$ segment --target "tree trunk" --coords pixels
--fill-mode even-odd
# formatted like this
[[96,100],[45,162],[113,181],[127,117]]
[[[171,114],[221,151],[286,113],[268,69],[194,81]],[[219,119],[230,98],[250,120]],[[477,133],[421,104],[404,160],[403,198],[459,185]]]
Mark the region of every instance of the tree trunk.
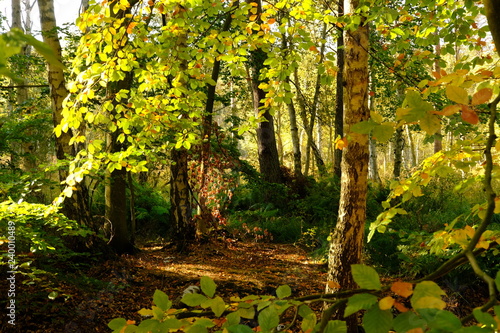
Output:
[[[261,71],[264,67],[264,63],[267,58],[266,52],[262,48],[258,48],[250,52],[251,86],[253,94],[253,103],[254,111],[257,116],[260,114],[263,121],[259,122],[257,129],[258,156],[260,171],[265,181],[272,183],[282,183],[283,181],[280,166],[274,126],[274,120],[269,107],[265,106],[264,101],[266,93],[263,89],[259,88],[260,84],[266,81],[260,79],[260,75]],[[261,18],[262,10],[262,5],[260,0],[255,1],[249,0],[247,1],[257,3],[257,18],[256,22],[262,24]]]
[[369,141],[369,179],[373,182],[377,184],[381,184],[381,181],[378,170],[377,156],[376,145],[374,140],[370,136]]
[[[132,253],[136,250],[133,243],[128,222],[127,195],[126,191],[127,185],[127,172],[125,168],[120,168],[106,173],[105,186],[105,216],[107,221],[111,223],[112,231],[112,235],[109,244],[117,253]],[[121,90],[130,90],[133,80],[133,76],[131,72],[126,72],[123,79],[113,82],[109,82],[107,86],[107,99],[112,100],[113,110],[109,112],[112,120],[116,115],[116,106],[121,103],[115,99],[115,95]],[[107,144],[109,153],[118,153],[126,148],[123,143],[118,142],[117,138],[121,133],[117,130],[108,135],[108,140]],[[130,14],[131,8],[133,4],[125,10],[118,10],[115,14],[113,10],[114,3],[110,8],[113,18],[118,19]],[[127,20],[123,20],[122,24],[128,24]],[[120,45],[126,45],[128,41],[126,40]],[[127,103],[126,98],[123,103]]]
[[399,179],[401,175],[401,171],[403,163],[402,164],[402,159],[403,155],[402,154],[404,147],[403,129],[402,127],[398,127],[395,132],[394,135],[394,162],[393,175],[394,179]]
[[173,239],[178,251],[181,252],[185,250],[189,244],[195,241],[196,237],[196,229],[192,219],[192,213],[191,198],[188,179],[188,152],[183,148],[181,149],[173,149],[171,153],[172,164],[170,168],[171,172],[171,183],[170,198],[172,210],[171,212],[174,224],[174,232]]
[[290,129],[292,142],[293,152],[293,163],[294,169],[293,167],[295,177],[302,177],[301,164],[301,158],[300,141],[299,137],[298,130],[296,115],[296,111],[292,100],[289,104],[287,104],[288,111],[290,122]]
[[418,161],[417,162],[417,157],[415,151],[416,151],[414,143],[412,134],[409,128],[406,124],[405,128],[407,139],[408,144],[408,148],[409,154],[408,152],[409,163],[409,167],[412,168],[417,165]]
[[[436,153],[442,150],[442,134],[440,129],[438,132],[434,134],[434,153]],[[439,59],[441,52],[441,47],[438,38],[438,42],[435,47],[435,52],[436,56],[434,64],[435,70],[438,73],[442,72],[441,71],[441,67],[439,64]]]
[[[173,241],[176,246],[178,251],[185,251],[190,244],[196,240],[196,228],[192,216],[192,202],[188,171],[188,161],[189,155],[187,150],[183,147],[171,150],[171,164],[170,169],[171,173],[170,190],[171,214],[173,219],[174,229]],[[177,41],[177,46],[181,51],[187,48],[187,33],[184,31],[180,31]],[[175,61],[179,61],[179,71],[184,73],[187,69],[187,60],[178,57]],[[175,11],[180,19],[184,17],[185,10],[179,3]],[[187,83],[183,75],[178,80],[179,86],[185,86]],[[180,116],[184,118],[187,117],[186,110],[179,109]],[[211,123],[211,109],[207,114],[210,120],[204,120]],[[212,87],[213,91],[213,96],[215,96],[215,87]],[[183,54],[180,50],[177,54]]]
[[[64,200],[62,212],[70,219],[75,220],[86,226],[92,227],[88,201],[88,191],[83,181],[74,185],[73,196]],[[53,120],[54,126],[59,125],[62,119],[63,102],[68,94],[68,90],[66,89],[63,69],[50,63],[48,65],[48,80],[50,87],[50,94],[53,112]],[[62,60],[61,47],[56,28],[53,0],[39,0],[40,19],[42,34],[44,42],[52,48],[57,58]],[[69,144],[72,136],[71,132],[61,132],[60,136],[55,138],[56,158],[61,161],[76,156],[75,147]],[[68,175],[68,170],[61,169],[59,172],[59,178],[61,182],[65,181]]]
[[[366,208],[369,150],[368,136],[350,133],[350,140],[343,152],[342,167],[341,192],[337,224],[331,236],[329,254],[328,281],[333,281],[339,284],[342,289],[351,289],[356,287],[351,274],[351,264],[360,264],[364,240],[364,229],[366,218]],[[346,34],[345,39],[345,53],[346,57],[345,68],[346,87],[345,110],[345,126],[348,134],[351,126],[355,124],[369,119],[368,96],[368,26],[364,25],[365,19],[363,18],[361,24],[357,29]],[[348,326],[348,332],[357,332],[356,316],[347,318]],[[359,4],[359,0],[349,0],[346,10],[347,13],[353,13]],[[343,315],[343,310],[336,312],[337,319],[341,319]],[[333,291],[327,284],[327,292]]]
[[[212,70],[211,77],[216,84],[214,85],[209,85],[207,89],[207,99],[205,107],[205,112],[203,116],[203,142],[201,146],[200,165],[201,180],[199,186],[200,191],[198,197],[200,218],[196,226],[196,235],[203,235],[204,231],[209,229],[210,223],[212,218],[211,214],[206,206],[207,199],[205,189],[207,183],[206,178],[207,168],[211,153],[211,141],[213,121],[214,106],[216,95],[216,85],[220,74],[221,62],[219,58],[215,58]],[[227,14],[227,15],[221,30],[223,32],[229,30],[232,20],[231,12]]]
[[[344,38],[343,31],[340,31],[337,40],[337,64],[338,70],[336,80],[336,100],[335,123],[335,131],[334,135],[335,139],[344,136],[343,130],[344,116],[344,79],[343,75],[344,69]],[[338,149],[334,149],[334,173],[340,180],[342,171],[341,170],[342,150]],[[338,1],[338,17],[343,16],[344,10],[342,1]]]

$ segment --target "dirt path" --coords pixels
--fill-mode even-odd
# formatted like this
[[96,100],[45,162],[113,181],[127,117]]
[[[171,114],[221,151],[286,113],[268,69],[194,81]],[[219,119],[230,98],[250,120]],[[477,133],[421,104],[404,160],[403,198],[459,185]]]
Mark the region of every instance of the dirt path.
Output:
[[[116,260],[106,262],[86,272],[89,282],[86,288],[78,288],[68,283],[60,286],[60,296],[51,301],[46,298],[47,293],[42,292],[39,300],[34,303],[32,297],[25,297],[35,306],[23,305],[17,320],[16,329],[11,330],[2,319],[2,332],[45,332],[66,332],[71,333],[110,332],[106,325],[111,319],[119,317],[134,320],[141,320],[137,311],[144,307],[150,307],[153,293],[157,288],[163,291],[172,299],[177,298],[187,286],[199,283],[200,276],[209,276],[218,284],[217,293],[226,300],[231,296],[244,296],[254,294],[271,294],[278,285],[286,284],[291,287],[295,296],[322,293],[326,279],[325,267],[312,261],[303,250],[291,245],[255,243],[238,243],[225,247],[211,247],[202,249],[191,255],[180,255],[171,250],[155,247],[144,248],[139,254],[132,256],[123,256]],[[25,290],[32,296],[38,291],[36,285]],[[65,300],[64,294],[71,296]]]

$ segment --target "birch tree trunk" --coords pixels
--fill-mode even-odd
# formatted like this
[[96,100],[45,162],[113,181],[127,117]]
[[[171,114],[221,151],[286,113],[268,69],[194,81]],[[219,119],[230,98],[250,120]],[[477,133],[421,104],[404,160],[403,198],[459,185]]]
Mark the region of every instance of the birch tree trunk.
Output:
[[[364,17],[356,30],[346,32],[345,41],[345,93],[345,125],[346,133],[350,133],[350,140],[343,152],[342,165],[341,192],[337,224],[331,235],[328,263],[328,281],[334,281],[343,289],[350,289],[356,287],[351,274],[351,264],[360,264],[364,240],[364,229],[366,217],[366,207],[369,153],[369,144],[368,136],[349,132],[350,127],[355,124],[369,119],[368,96],[368,53],[369,45],[368,26],[364,24]],[[346,0],[345,5],[346,13],[354,13],[359,4],[359,0]],[[347,317],[348,332],[357,332],[356,317]],[[342,310],[335,315],[340,319],[344,315]],[[327,284],[326,291],[330,292],[335,291]]]

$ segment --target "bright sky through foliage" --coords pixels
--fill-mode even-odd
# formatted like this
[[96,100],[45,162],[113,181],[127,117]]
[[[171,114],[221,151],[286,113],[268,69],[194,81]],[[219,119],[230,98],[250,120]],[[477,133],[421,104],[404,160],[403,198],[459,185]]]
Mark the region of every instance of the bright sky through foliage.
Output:
[[[75,0],[53,0],[54,2],[55,12],[57,24],[60,26],[67,23],[74,23],[78,15],[81,3],[81,1]],[[0,11],[1,15],[6,17],[7,23],[2,19],[1,24],[1,30],[8,30],[12,21],[11,12],[12,5],[11,0],[0,0]],[[39,38],[40,23],[39,22],[39,14],[37,1],[27,1],[30,3],[36,2],[31,12],[32,30],[37,38]],[[23,16],[23,21],[26,19]]]

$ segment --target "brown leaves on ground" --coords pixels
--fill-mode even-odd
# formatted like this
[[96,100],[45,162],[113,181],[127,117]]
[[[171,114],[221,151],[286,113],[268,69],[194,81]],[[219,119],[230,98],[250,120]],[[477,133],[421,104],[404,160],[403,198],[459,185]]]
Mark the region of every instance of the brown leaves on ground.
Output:
[[[154,246],[143,248],[139,254],[132,256],[122,256],[116,260],[110,260],[99,264],[84,272],[69,273],[58,281],[40,281],[33,285],[23,285],[18,281],[17,315],[15,328],[7,324],[3,315],[0,332],[42,332],[46,333],[57,332],[85,333],[92,332],[111,332],[107,325],[111,319],[120,317],[138,321],[142,320],[137,310],[151,306],[152,296],[156,289],[162,290],[173,300],[179,297],[184,289],[190,285],[198,284],[201,276],[209,276],[218,284],[217,293],[226,300],[231,296],[261,295],[272,294],[279,285],[287,284],[292,288],[294,297],[324,292],[326,277],[326,267],[313,262],[303,250],[292,245],[256,243],[235,243],[229,247],[210,245],[199,249],[190,254],[179,254],[172,250]],[[48,284],[57,286],[58,297],[51,301],[47,296],[49,292],[43,287]]]

